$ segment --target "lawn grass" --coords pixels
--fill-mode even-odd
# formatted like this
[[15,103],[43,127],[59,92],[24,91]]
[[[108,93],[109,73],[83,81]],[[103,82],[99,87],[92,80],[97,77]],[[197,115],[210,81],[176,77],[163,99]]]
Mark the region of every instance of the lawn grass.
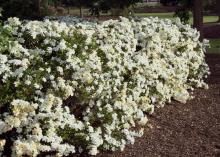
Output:
[[152,17],[165,18],[172,19],[174,14],[173,12],[168,12],[170,13],[135,13],[135,16],[142,17]]
[[210,39],[210,48],[207,49],[207,52],[210,53],[220,53],[220,39]]
[[[174,12],[170,12],[168,13],[135,13],[135,16],[144,17],[153,17],[164,18],[173,19],[174,17]],[[203,19],[204,23],[216,22],[218,20],[218,16],[204,16]],[[190,15],[190,24],[194,23],[193,22],[193,18],[191,13]]]
[[[164,18],[173,19],[174,17],[174,12],[169,12],[167,13],[136,13],[133,15],[140,17],[153,17]],[[216,22],[218,20],[218,16],[204,16],[204,23]],[[79,16],[79,9],[75,8],[71,8],[69,13],[71,14],[69,15],[74,15]],[[89,9],[84,8],[83,11],[84,15],[90,15]],[[193,18],[191,13],[190,15],[190,24],[194,23],[193,22]],[[112,15],[109,13],[101,13],[101,15]],[[65,13],[67,14],[67,8]]]

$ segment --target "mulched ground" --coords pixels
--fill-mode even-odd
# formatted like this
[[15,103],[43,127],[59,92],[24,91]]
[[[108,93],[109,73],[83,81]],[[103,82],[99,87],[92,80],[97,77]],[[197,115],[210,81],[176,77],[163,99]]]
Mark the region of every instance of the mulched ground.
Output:
[[143,137],[137,139],[134,145],[128,145],[123,152],[118,151],[113,153],[109,152],[103,153],[98,155],[97,157],[220,157],[220,55],[216,55],[207,55],[207,61],[211,69],[211,76],[207,80],[210,88],[208,90],[200,89],[196,90],[194,93],[195,98],[189,101],[185,105],[174,101],[172,104],[168,104],[163,108],[157,109],[155,113],[149,117],[150,121],[150,126],[146,126],[145,133]]

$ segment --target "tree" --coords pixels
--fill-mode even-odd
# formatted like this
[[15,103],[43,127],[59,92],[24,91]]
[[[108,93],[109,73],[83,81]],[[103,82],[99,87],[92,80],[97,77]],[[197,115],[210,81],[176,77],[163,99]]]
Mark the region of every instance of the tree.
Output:
[[80,17],[83,17],[83,6],[86,7],[84,6],[88,6],[88,4],[92,1],[86,0],[75,0],[75,2],[79,8],[80,12]]
[[203,38],[203,1],[201,0],[179,0],[179,6],[176,12],[176,16],[179,16],[182,21],[183,22],[187,23],[189,19],[190,15],[189,13],[192,9],[193,13],[193,25],[199,32],[200,30],[200,40],[204,39]]
[[192,10],[193,2],[192,0],[179,0],[178,3],[177,8],[175,12],[175,15],[173,16],[179,17],[181,21],[182,22],[186,24],[189,23],[190,17],[190,11]]
[[195,28],[197,28],[198,31],[200,31],[200,38],[202,41],[203,37],[203,4],[201,0],[194,0],[193,7],[194,5],[193,10],[193,24]]
[[3,13],[3,19],[7,19],[9,17],[18,17],[21,19],[31,19],[29,20],[38,19],[42,19],[44,16],[53,14],[57,11],[52,7],[52,8],[49,6],[54,6],[59,5],[60,1],[61,0],[0,0],[0,8],[1,6],[3,10],[2,15]]
[[5,19],[9,17],[18,17],[24,19],[34,19],[39,18],[39,11],[40,7],[39,6],[41,2],[41,0],[6,0],[0,0],[0,3],[3,10],[2,14],[4,18]]
[[98,15],[100,11],[107,11],[112,9],[116,9],[125,10],[123,9],[127,8],[131,6],[134,6],[137,2],[141,2],[141,0],[119,0],[121,1],[117,0],[93,0],[93,4],[92,2],[90,7],[92,11],[96,10],[94,11],[97,12]]
[[216,0],[217,6],[217,10],[218,18],[219,16],[218,22],[220,22],[220,0]]
[[66,0],[61,3],[64,3],[68,8],[68,14],[69,12],[69,7],[74,6],[79,8],[80,16],[81,17],[83,17],[83,7],[89,7],[93,1],[91,0]]

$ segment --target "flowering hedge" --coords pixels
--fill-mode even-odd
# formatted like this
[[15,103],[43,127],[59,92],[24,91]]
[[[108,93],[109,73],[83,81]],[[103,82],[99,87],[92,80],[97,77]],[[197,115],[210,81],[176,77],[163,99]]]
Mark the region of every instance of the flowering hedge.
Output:
[[143,134],[143,127],[147,122],[147,114],[154,112],[154,108],[162,106],[173,99],[184,103],[191,97],[188,92],[196,87],[207,87],[203,80],[208,74],[208,67],[204,59],[204,53],[206,44],[199,42],[199,33],[188,25],[183,25],[179,21],[161,20],[157,18],[130,19],[124,18],[106,21],[101,23],[80,21],[62,22],[45,20],[44,22],[36,21],[20,21],[16,18],[11,18],[1,27],[0,36],[0,110],[1,114],[0,119],[0,152],[4,151],[6,145],[11,145],[12,156],[20,156],[24,155],[35,156],[44,152],[55,153],[59,156],[64,156],[73,153],[88,153],[95,156],[99,151],[119,149],[123,150],[126,144],[133,144],[135,139]]

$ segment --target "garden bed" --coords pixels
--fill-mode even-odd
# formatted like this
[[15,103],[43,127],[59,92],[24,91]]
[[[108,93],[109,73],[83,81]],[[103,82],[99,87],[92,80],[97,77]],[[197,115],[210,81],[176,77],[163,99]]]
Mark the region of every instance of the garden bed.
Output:
[[172,21],[167,19],[161,20],[157,18],[140,18],[128,19],[123,17],[118,20],[112,20],[101,22],[85,21],[81,19],[61,19],[57,21],[21,21],[16,18],[10,18],[0,30],[1,35],[0,42],[1,81],[0,88],[0,135],[0,153],[13,153],[8,156],[34,156],[54,153],[58,156],[66,156],[74,153],[95,155],[103,151],[109,151],[124,150],[126,145],[135,143],[135,138],[143,136],[145,126],[156,108],[160,108],[174,100],[183,103],[192,98],[191,93],[197,88],[209,88],[204,80],[209,74],[209,68],[205,61],[205,53],[207,42],[199,42],[199,33],[188,25],[184,25],[178,20]]
[[192,100],[183,105],[182,103],[173,102],[165,107],[157,110],[149,119],[149,124],[146,128],[145,135],[141,138],[137,139],[136,143],[127,147],[124,152],[105,153],[97,156],[100,157],[147,157],[170,156],[203,156],[216,157],[220,156],[220,87],[220,55],[207,54],[206,59],[209,65],[211,71],[211,75],[207,81],[209,85],[209,89],[207,90],[199,89],[194,92],[195,99]]
[[204,36],[207,38],[212,38],[213,39],[220,38],[220,23],[212,23],[204,25]]

